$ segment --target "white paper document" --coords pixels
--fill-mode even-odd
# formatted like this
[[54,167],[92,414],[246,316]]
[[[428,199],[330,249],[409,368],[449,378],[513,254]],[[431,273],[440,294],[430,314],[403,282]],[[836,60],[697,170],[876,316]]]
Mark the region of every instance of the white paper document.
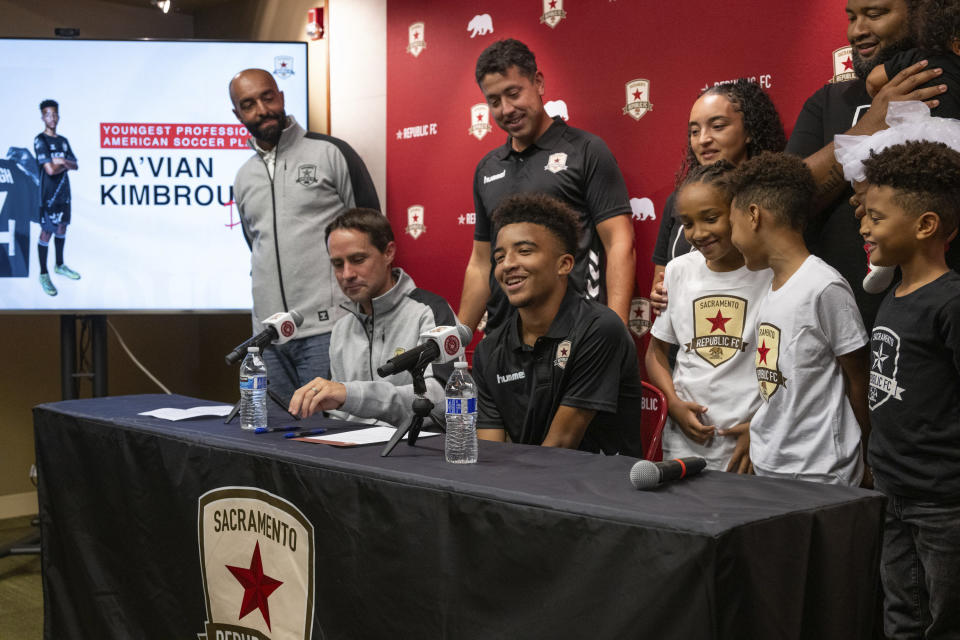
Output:
[[[370,428],[298,438],[300,440],[338,446],[354,446],[388,442],[394,435],[396,431],[393,427],[376,426]],[[422,431],[418,437],[420,439],[438,435],[438,433],[426,432]],[[402,438],[406,441],[408,433]]]
[[175,421],[197,417],[210,416],[227,416],[234,407],[230,405],[211,405],[191,408],[190,409],[162,408],[144,412],[139,414],[167,420]]

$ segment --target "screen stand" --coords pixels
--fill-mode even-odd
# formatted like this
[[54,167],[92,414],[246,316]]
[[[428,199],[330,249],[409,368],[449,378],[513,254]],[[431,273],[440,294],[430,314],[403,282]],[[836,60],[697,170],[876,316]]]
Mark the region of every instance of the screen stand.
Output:
[[398,428],[381,453],[381,457],[387,457],[403,437],[409,433],[407,445],[414,446],[421,430],[424,419],[429,417],[433,423],[440,431],[444,431],[443,425],[431,414],[435,404],[425,396],[426,388],[424,377],[425,368],[432,360],[423,354],[411,372],[414,390],[416,397],[412,404],[414,415],[409,424],[402,428]]
[[[104,397],[108,394],[107,387],[107,348],[106,315],[79,316],[72,314],[62,314],[60,320],[61,348],[61,387],[63,400],[78,399],[78,378],[92,378],[93,386],[92,397]],[[77,358],[77,322],[78,318],[84,331],[90,331],[92,348],[92,372],[78,371]]]

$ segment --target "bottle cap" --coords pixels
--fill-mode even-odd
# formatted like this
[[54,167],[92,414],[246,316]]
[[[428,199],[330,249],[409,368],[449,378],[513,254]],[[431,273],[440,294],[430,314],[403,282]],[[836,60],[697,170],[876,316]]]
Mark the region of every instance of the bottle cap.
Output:
[[454,363],[455,370],[456,369],[465,369],[468,367],[468,363],[466,361],[460,360]]
[[259,347],[253,346],[247,348],[247,352],[250,353],[259,353]]

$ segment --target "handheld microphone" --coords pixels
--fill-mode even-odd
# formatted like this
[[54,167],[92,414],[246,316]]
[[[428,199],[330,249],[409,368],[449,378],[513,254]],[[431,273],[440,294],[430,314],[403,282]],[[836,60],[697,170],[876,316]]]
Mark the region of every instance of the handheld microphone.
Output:
[[473,332],[466,325],[458,324],[454,326],[438,326],[428,331],[421,333],[419,346],[404,352],[389,360],[377,369],[377,373],[383,378],[394,374],[413,369],[423,356],[426,362],[447,362],[457,359],[464,354],[464,345],[469,343],[473,336]]
[[641,460],[634,464],[630,471],[630,480],[635,489],[642,490],[654,488],[664,483],[681,479],[688,476],[696,475],[706,467],[706,460],[702,457],[689,457],[654,463],[647,460]]
[[297,328],[303,324],[303,317],[296,309],[288,312],[278,312],[263,320],[264,330],[233,349],[225,358],[226,364],[231,365],[242,359],[246,355],[248,347],[257,347],[261,349],[268,343],[282,344],[294,338],[297,333]]

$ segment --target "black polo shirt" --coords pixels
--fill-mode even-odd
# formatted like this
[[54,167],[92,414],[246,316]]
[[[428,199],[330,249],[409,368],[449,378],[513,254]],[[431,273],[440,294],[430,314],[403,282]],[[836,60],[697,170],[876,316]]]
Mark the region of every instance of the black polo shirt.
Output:
[[[569,282],[587,297],[602,302],[606,302],[605,263],[603,247],[595,228],[598,223],[610,218],[631,213],[627,188],[615,159],[602,139],[585,131],[568,126],[560,117],[555,117],[549,129],[534,143],[522,152],[513,151],[509,136],[506,144],[491,151],[477,165],[474,182],[474,200],[476,212],[474,240],[495,243],[490,216],[505,197],[517,193],[541,193],[563,200],[579,214],[582,230],[582,236]],[[495,279],[491,267],[490,282],[491,295],[488,304],[487,334],[503,323],[510,305]]]
[[520,325],[518,311],[511,306],[507,321],[480,342],[474,355],[473,365],[479,400],[478,429],[505,429],[514,443],[541,445],[559,405],[598,411],[585,434],[580,450],[641,456],[640,431],[642,389],[635,346],[623,323],[613,311],[597,302],[585,299],[575,289],[569,288],[546,335],[538,339],[532,348],[520,340]]

